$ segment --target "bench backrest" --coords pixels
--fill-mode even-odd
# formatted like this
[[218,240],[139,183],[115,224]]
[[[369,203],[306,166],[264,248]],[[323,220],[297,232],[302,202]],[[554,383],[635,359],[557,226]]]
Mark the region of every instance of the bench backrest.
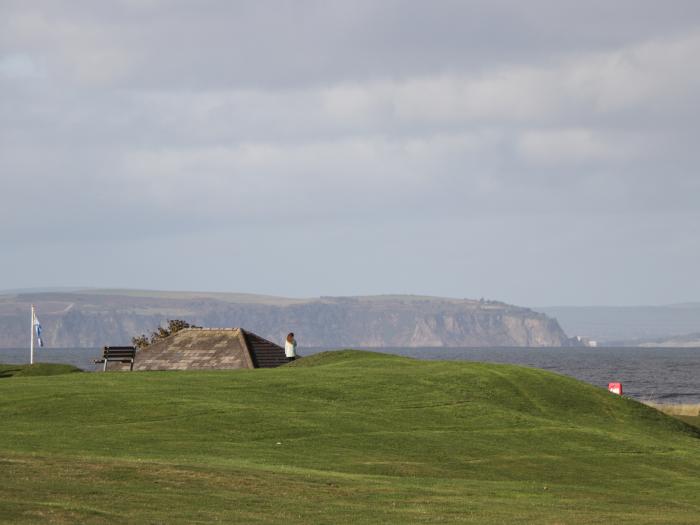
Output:
[[136,349],[133,347],[111,347],[107,346],[104,347],[103,356],[105,358],[127,358],[132,359],[135,357]]

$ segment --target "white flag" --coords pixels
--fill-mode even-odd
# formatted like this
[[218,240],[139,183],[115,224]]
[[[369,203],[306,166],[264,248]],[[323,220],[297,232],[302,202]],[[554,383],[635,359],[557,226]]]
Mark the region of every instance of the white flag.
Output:
[[36,313],[34,313],[33,325],[34,327],[38,343],[40,347],[43,347],[43,341],[41,336],[42,332],[42,328],[40,323],[36,315]]

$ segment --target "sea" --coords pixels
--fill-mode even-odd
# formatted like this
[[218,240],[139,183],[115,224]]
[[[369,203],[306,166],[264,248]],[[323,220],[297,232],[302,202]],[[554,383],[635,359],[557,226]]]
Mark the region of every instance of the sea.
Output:
[[[624,394],[640,401],[673,404],[700,404],[700,348],[642,348],[628,347],[620,348],[608,347],[586,348],[461,348],[428,347],[424,348],[375,348],[366,350],[386,352],[419,359],[436,360],[470,361],[514,364],[542,369],[576,378],[604,389],[611,382],[622,382]],[[35,348],[35,361],[71,364],[87,371],[96,371],[99,367],[92,362],[101,356],[102,350],[97,348],[44,348]],[[29,348],[19,349],[0,349],[0,363],[15,364],[29,363]],[[316,348],[300,348],[300,355],[310,355],[326,349]]]

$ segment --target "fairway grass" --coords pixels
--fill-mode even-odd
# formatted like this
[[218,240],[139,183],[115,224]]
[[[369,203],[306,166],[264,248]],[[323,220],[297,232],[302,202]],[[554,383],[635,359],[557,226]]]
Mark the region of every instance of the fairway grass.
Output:
[[23,377],[0,379],[0,521],[10,523],[521,523],[699,523],[700,517],[700,443],[698,429],[643,405],[564,376],[516,366],[457,362],[420,361],[376,353],[346,351],[314,355],[278,369],[198,372],[124,372]]

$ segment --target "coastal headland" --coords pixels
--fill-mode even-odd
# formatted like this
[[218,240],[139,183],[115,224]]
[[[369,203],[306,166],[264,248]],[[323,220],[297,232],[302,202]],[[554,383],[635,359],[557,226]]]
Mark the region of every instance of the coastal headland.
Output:
[[80,290],[67,292],[29,292],[0,294],[0,347],[24,347],[27,339],[26,320],[31,304],[35,304],[41,320],[46,344],[52,347],[97,347],[130,343],[132,336],[148,333],[168,319],[183,319],[198,325],[210,327],[244,327],[272,341],[281,341],[290,330],[297,332],[301,345],[308,347],[387,347],[566,346],[572,343],[555,319],[527,308],[506,304],[500,301],[445,298],[408,295],[387,295],[360,297],[327,297],[299,299],[243,294],[192,292],[165,292],[126,290]]

